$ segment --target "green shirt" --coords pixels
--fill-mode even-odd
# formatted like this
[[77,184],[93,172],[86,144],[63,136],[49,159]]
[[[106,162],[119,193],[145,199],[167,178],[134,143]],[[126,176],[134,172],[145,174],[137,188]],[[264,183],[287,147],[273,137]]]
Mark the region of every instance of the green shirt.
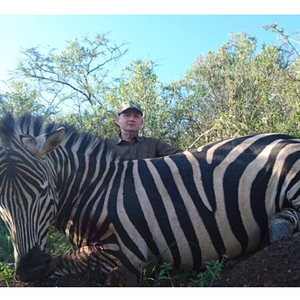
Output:
[[125,141],[120,138],[112,139],[116,146],[116,151],[119,156],[124,160],[149,158],[165,156],[182,152],[183,151],[179,149],[161,141],[161,140],[155,138],[138,136],[134,138],[129,142]]

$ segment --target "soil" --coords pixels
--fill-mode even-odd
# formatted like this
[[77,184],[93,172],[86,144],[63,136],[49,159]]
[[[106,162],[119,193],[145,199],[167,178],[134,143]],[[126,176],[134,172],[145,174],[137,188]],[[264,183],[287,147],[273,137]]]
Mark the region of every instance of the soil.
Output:
[[221,280],[214,283],[214,286],[223,287],[300,287],[300,271],[299,267],[300,251],[300,233],[296,233],[291,238],[275,242],[252,255],[247,257],[241,257],[235,260],[228,261],[223,270]]
[[[224,264],[224,268],[221,276],[222,279],[213,283],[213,287],[300,287],[300,271],[299,267],[300,255],[300,233],[296,233],[291,238],[276,242],[253,254],[244,256],[231,260]],[[101,285],[97,283],[83,278],[66,278],[58,280],[46,280],[30,283],[10,282],[8,286],[21,287],[50,287],[54,286],[63,287],[95,287]]]

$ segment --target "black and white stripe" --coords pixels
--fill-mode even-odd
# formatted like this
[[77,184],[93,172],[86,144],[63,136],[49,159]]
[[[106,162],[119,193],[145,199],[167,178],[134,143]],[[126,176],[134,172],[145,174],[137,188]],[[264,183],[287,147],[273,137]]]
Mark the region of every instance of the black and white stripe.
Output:
[[[44,190],[43,184],[47,181],[51,184],[51,191],[56,191],[56,196],[52,196],[54,209],[50,208],[49,195],[46,196],[41,209],[32,209],[34,215],[28,214],[32,219],[47,215],[47,209],[57,212],[54,219],[58,229],[64,232],[80,249],[70,254],[55,259],[57,267],[55,275],[77,274],[96,269],[103,278],[117,266],[124,266],[131,272],[138,276],[145,262],[156,257],[173,264],[175,268],[189,268],[200,269],[207,260],[221,258],[225,254],[232,258],[243,253],[255,250],[263,241],[268,231],[268,223],[271,216],[278,213],[285,219],[289,219],[293,229],[297,227],[299,218],[297,213],[300,203],[300,141],[292,137],[281,134],[262,134],[232,139],[204,146],[196,150],[162,158],[127,161],[121,161],[115,157],[113,149],[108,140],[99,140],[84,134],[80,135],[68,127],[65,136],[59,147],[47,154],[43,161],[31,159],[34,155],[23,150],[18,142],[19,150],[27,161],[35,167],[26,175],[21,190],[32,181],[32,185]],[[31,238],[46,230],[48,222],[40,222],[32,228],[27,228],[26,222],[19,226],[16,220],[24,216],[12,215],[10,211],[17,211],[22,215],[26,209],[18,200],[28,198],[22,195],[14,196],[13,188],[4,180],[0,188],[5,191],[1,199],[1,209],[2,215],[11,231],[23,231],[23,243],[28,239],[29,247],[42,241]],[[46,133],[46,137],[59,126],[52,125],[48,127],[32,128],[30,132]],[[6,163],[6,151],[3,146],[0,162],[3,177],[8,176],[2,165]],[[24,117],[29,126],[38,126]],[[29,196],[34,204],[35,193]],[[18,128],[14,132],[25,133]],[[15,134],[14,139],[18,140],[19,135]],[[14,246],[19,247],[17,239]]]

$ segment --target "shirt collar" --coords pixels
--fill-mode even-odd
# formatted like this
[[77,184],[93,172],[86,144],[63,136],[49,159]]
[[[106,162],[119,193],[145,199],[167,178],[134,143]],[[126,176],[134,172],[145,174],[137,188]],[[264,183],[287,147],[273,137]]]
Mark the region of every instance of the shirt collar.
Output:
[[[119,144],[123,141],[121,137],[121,133],[120,132],[116,143],[117,144]],[[135,138],[137,142],[141,142],[141,136],[137,135],[139,136],[134,137],[134,140]]]

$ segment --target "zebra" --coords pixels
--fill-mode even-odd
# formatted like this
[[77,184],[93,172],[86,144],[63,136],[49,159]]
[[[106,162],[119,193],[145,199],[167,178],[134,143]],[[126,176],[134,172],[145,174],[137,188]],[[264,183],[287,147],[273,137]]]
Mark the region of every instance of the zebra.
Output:
[[[269,231],[271,241],[291,236],[298,226],[299,219],[300,183],[300,140],[284,134],[268,133],[229,139],[203,146],[194,150],[160,158],[123,161],[116,156],[113,145],[109,140],[78,132],[71,126],[44,122],[41,117],[26,114],[16,120],[11,113],[6,113],[0,124],[0,214],[8,229],[14,248],[15,278],[25,282],[71,275],[94,274],[103,285],[138,286],[142,270],[146,263],[156,258],[161,262],[169,262],[176,268],[201,270],[209,259],[221,259],[226,254],[231,259],[245,253],[253,252],[264,242]],[[63,255],[52,257],[46,251],[47,233],[51,223],[67,236],[78,249]]]

